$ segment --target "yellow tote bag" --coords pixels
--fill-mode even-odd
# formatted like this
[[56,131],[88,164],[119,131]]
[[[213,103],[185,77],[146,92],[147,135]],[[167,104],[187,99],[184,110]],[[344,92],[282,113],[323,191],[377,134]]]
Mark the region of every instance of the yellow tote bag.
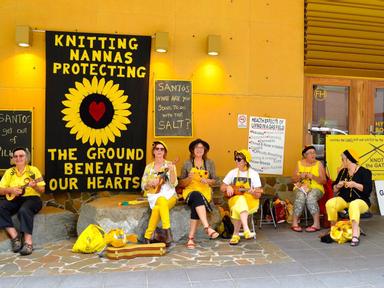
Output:
[[79,236],[72,249],[72,252],[85,253],[93,253],[102,251],[105,247],[106,246],[106,242],[104,238],[105,233],[103,229],[99,226],[94,224],[90,224]]

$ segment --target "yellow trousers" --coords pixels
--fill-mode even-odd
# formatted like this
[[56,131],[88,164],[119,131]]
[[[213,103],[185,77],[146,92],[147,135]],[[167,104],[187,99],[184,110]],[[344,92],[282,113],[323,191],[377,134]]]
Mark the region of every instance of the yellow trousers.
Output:
[[254,197],[249,194],[246,194],[242,195],[238,195],[231,198],[229,202],[231,216],[230,217],[236,220],[240,220],[240,213],[246,211],[250,214],[251,214],[257,211],[259,206],[259,199],[255,199]]
[[328,216],[328,220],[332,222],[336,222],[338,219],[338,215],[337,213],[345,209],[346,208],[348,208],[349,217],[351,221],[353,220],[359,223],[361,214],[366,212],[370,209],[369,208],[366,202],[360,199],[353,200],[353,201],[349,203],[344,200],[343,198],[339,197],[335,197],[330,199],[326,202],[326,209]]
[[165,229],[169,229],[170,227],[170,219],[169,212],[175,205],[177,201],[177,197],[172,197],[168,200],[164,197],[159,197],[156,202],[155,206],[153,207],[151,215],[149,220],[148,227],[146,230],[144,237],[147,239],[150,239],[157,226],[158,223],[161,219],[162,223],[162,228]]

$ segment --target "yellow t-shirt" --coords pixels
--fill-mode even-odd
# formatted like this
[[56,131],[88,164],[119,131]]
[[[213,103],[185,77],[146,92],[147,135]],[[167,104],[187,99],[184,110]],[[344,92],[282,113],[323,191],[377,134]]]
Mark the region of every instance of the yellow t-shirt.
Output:
[[[22,173],[21,173],[14,167],[7,169],[2,178],[0,182],[0,188],[21,187],[25,185],[32,179],[38,180],[42,177],[41,173],[38,168],[30,165],[27,165]],[[40,198],[40,193],[31,187],[26,187],[25,192],[21,197],[35,196],[39,196]],[[46,184],[44,180],[37,182],[37,186],[45,186]]]
[[[301,161],[298,161],[298,173],[310,173],[315,176],[318,177],[319,177],[319,167],[320,163],[318,160],[314,165],[310,166],[306,166],[302,165]],[[311,180],[304,180],[307,181],[307,185],[312,189],[317,189],[324,193],[324,188],[322,184],[320,184],[314,180],[313,179]]]

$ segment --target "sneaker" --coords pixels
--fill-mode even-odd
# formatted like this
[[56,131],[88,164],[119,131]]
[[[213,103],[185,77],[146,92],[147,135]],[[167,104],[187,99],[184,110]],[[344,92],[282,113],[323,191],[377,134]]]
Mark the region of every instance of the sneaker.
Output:
[[24,243],[24,244],[21,250],[20,251],[20,255],[25,256],[32,254],[33,248],[32,244]]
[[246,230],[248,231],[244,231],[244,238],[248,240],[249,239],[255,238],[256,237],[256,233],[254,232],[250,232],[250,230]]
[[19,252],[22,248],[22,244],[20,239],[18,234],[15,238],[11,239],[11,243],[12,251],[15,253]]

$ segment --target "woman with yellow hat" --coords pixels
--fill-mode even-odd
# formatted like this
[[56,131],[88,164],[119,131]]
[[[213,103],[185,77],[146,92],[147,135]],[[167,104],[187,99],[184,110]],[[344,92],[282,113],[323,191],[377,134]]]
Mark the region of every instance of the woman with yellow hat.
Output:
[[245,239],[251,239],[256,236],[254,232],[250,232],[248,224],[248,215],[257,212],[259,205],[259,199],[261,196],[262,191],[260,178],[258,173],[250,167],[251,155],[249,151],[245,149],[234,152],[234,159],[237,167],[228,172],[228,173],[225,177],[221,186],[221,191],[229,197],[228,204],[230,209],[231,219],[234,225],[234,232],[229,243],[231,245],[237,245],[240,241],[239,233],[242,225]]
[[191,214],[189,234],[186,246],[189,249],[194,249],[196,246],[194,239],[200,220],[206,233],[210,239],[216,239],[220,234],[210,226],[207,217],[207,212],[213,212],[210,204],[212,197],[212,190],[211,186],[215,184],[217,180],[214,162],[207,158],[207,154],[210,149],[209,143],[201,139],[196,139],[190,143],[189,147],[190,155],[190,159],[186,161],[183,165],[180,178],[180,186],[184,189],[182,195],[188,205],[191,209]]
[[325,170],[321,162],[316,159],[316,150],[314,146],[308,145],[302,151],[303,159],[298,161],[292,179],[295,184],[294,192],[296,193],[294,207],[293,219],[291,229],[296,232],[303,232],[302,228],[298,224],[299,218],[306,207],[307,207],[313,218],[313,224],[305,229],[308,232],[315,232],[320,230],[320,211],[318,201],[324,194],[324,189],[323,185],[326,181]]
[[177,199],[175,188],[178,185],[176,169],[175,165],[171,162],[166,160],[166,157],[168,149],[166,145],[163,141],[157,140],[153,142],[152,149],[152,154],[155,160],[146,166],[143,174],[141,186],[144,191],[144,196],[147,196],[150,207],[152,211],[149,221],[148,227],[145,232],[144,236],[146,243],[150,243],[150,241],[159,221],[162,220],[162,228],[166,230],[167,236],[166,244],[169,245],[173,241],[171,231],[171,227],[169,211],[171,209],[175,206]]
[[326,206],[326,210],[328,215],[328,219],[331,223],[332,227],[336,223],[338,216],[338,212],[348,208],[349,214],[349,218],[352,224],[352,235],[351,246],[358,246],[360,241],[360,227],[359,229],[360,214],[367,212],[371,204],[369,199],[372,188],[372,174],[370,170],[363,167],[358,164],[359,156],[352,148],[344,151],[341,155],[343,167],[339,172],[337,177],[333,185],[333,190],[337,196],[327,201]]

